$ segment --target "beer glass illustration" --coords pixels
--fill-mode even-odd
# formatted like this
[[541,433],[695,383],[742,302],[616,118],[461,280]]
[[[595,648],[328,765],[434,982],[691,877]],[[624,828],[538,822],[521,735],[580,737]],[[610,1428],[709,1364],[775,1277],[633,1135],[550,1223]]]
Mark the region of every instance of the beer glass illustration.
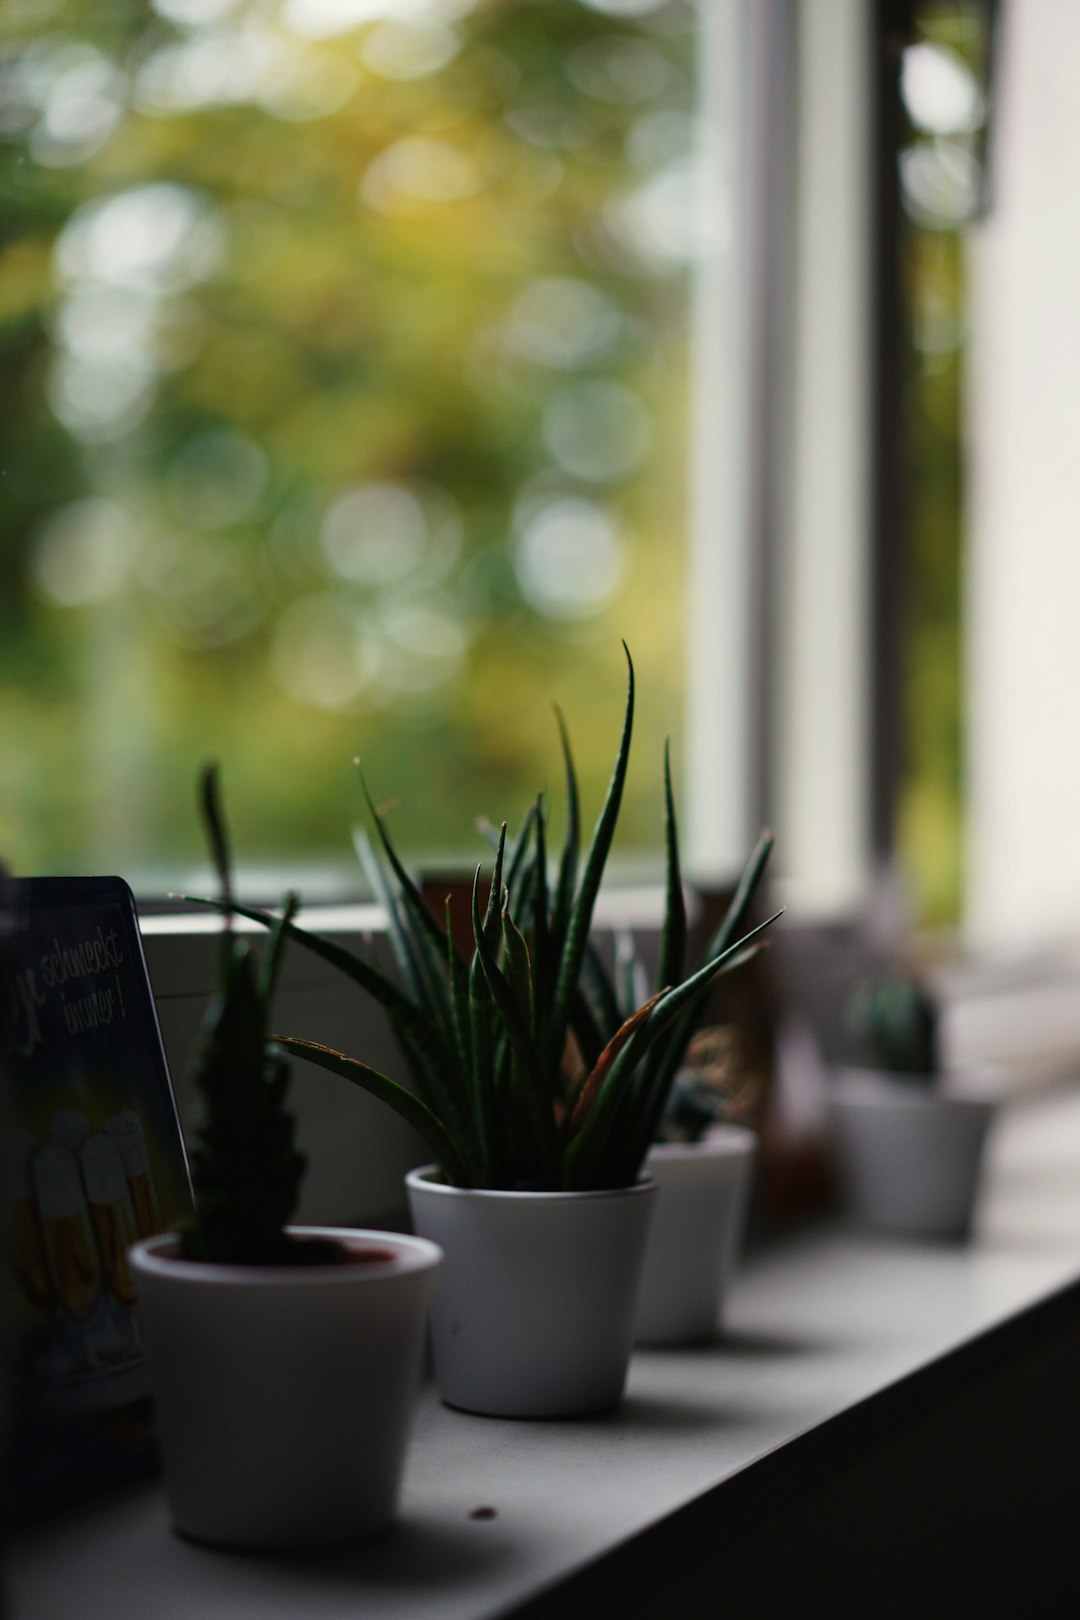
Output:
[[113,1116],[106,1123],[105,1130],[115,1145],[123,1165],[133,1208],[138,1238],[152,1237],[165,1229],[142,1124],[138,1114],[132,1109],[124,1109]]
[[79,1332],[72,1335],[78,1359],[84,1368],[96,1365],[96,1353],[88,1329],[102,1290],[102,1275],[77,1160],[69,1149],[53,1145],[41,1149],[33,1159],[32,1173],[52,1290],[64,1313]]
[[19,1309],[26,1315],[25,1307],[30,1307],[32,1312],[49,1313],[56,1304],[49,1270],[40,1219],[32,1182],[31,1164],[39,1143],[32,1132],[24,1128],[12,1128],[5,1132],[3,1138],[3,1175],[7,1198],[5,1238],[9,1262],[19,1287]]
[[85,1115],[76,1109],[63,1109],[56,1112],[53,1116],[51,1124],[52,1145],[67,1149],[77,1155],[85,1141],[91,1135],[91,1126]]
[[99,1254],[111,1294],[128,1310],[136,1303],[137,1290],[128,1254],[138,1235],[128,1183],[121,1157],[113,1140],[103,1132],[87,1137],[80,1154],[84,1183]]

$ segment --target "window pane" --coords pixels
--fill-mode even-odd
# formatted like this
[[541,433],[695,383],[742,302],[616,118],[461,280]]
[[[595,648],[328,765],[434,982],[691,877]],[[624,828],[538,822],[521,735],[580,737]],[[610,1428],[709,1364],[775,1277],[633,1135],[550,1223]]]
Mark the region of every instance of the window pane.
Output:
[[968,229],[985,203],[988,100],[986,80],[989,44],[986,12],[966,5],[927,2],[916,7],[914,37],[905,54],[901,82],[910,129],[900,160],[900,177],[907,222],[905,253],[912,318],[913,364],[907,396],[911,473],[911,559],[908,621],[903,672],[905,757],[899,820],[899,845],[919,922],[938,926],[956,923],[964,889],[963,672],[962,580],[965,489],[963,473],[964,403],[962,392],[968,317]]
[[621,847],[632,854],[658,845],[660,748],[681,712],[688,286],[693,245],[695,9],[683,0],[155,0],[11,0],[5,11],[0,107],[6,248],[0,261],[0,476],[2,849],[20,870],[115,868],[161,886],[200,850],[192,790],[198,761],[218,754],[242,847],[253,859],[348,860],[347,828],[360,803],[350,761],[362,755],[376,799],[400,798],[393,824],[403,845],[426,855],[471,848],[477,814],[518,816],[531,794],[560,774],[550,698],[567,711],[589,811],[603,793],[621,713],[624,635],[639,669],[641,709]]

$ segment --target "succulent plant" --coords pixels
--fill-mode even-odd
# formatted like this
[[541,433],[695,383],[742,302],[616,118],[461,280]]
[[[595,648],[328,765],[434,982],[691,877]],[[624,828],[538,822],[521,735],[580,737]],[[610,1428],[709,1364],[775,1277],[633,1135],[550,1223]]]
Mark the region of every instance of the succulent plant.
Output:
[[[688,1051],[714,978],[701,976],[708,964],[724,957],[737,946],[774,843],[773,833],[764,830],[747,861],[724,917],[698,957],[689,982],[698,981],[698,988],[684,1002],[661,1036],[644,1052],[634,1084],[641,1099],[639,1131],[632,1148],[642,1159],[652,1141],[669,1132],[681,1140],[692,1140],[720,1115],[720,1098],[703,1083],[693,1081],[685,1069]],[[683,981],[687,971],[688,934],[682,882],[677,823],[671,779],[670,748],[665,745],[663,779],[664,789],[665,911],[655,989]],[[583,993],[599,1026],[609,1039],[629,1015],[629,1010],[649,993],[645,968],[629,941],[616,950],[615,972],[609,975],[596,951],[586,952],[582,983]]]
[[911,1080],[932,1083],[940,1071],[939,1036],[939,1014],[936,1001],[916,978],[902,973],[865,980],[853,993],[847,1009],[848,1028],[859,1057],[867,1064]]
[[396,852],[384,822],[363,786],[378,845],[360,833],[356,845],[386,914],[403,988],[357,954],[257,908],[234,908],[296,940],[347,974],[386,1009],[410,1075],[412,1091],[348,1055],[307,1040],[277,1036],[279,1046],[353,1082],[387,1103],[419,1130],[449,1182],[460,1186],[546,1190],[615,1187],[633,1182],[663,1106],[667,1072],[644,1061],[661,1040],[680,1028],[717,976],[748,960],[766,923],[735,938],[748,900],[733,907],[731,923],[712,956],[688,977],[682,977],[678,912],[670,909],[664,959],[672,977],[626,1016],[600,1023],[586,989],[597,982],[589,940],[593,911],[616,825],[629,758],[634,712],[634,672],[629,650],[626,708],[610,783],[587,851],[582,860],[578,787],[566,726],[556,710],[566,784],[566,826],[556,871],[549,875],[546,797],[537,796],[516,839],[508,841],[505,823],[495,838],[494,870],[487,899],[481,905],[481,868],[477,866],[472,891],[473,952],[467,961],[454,944],[452,931],[432,914]]
[[205,1022],[193,1079],[203,1106],[190,1157],[196,1213],[181,1230],[181,1256],[186,1259],[249,1265],[277,1264],[312,1258],[308,1246],[293,1243],[284,1231],[297,1202],[305,1162],[295,1146],[295,1120],[284,1105],[290,1073],[286,1056],[269,1037],[270,1010],[285,941],[298,901],[290,894],[260,961],[247,943],[235,937],[229,848],[215,765],[205,767],[200,782],[201,809],[221,887],[220,909],[225,913],[218,982]]
[[676,1071],[657,1132],[657,1140],[666,1143],[691,1143],[700,1141],[711,1127],[722,1122],[733,1122],[749,1117],[759,1088],[746,1074],[740,1061],[736,1031],[731,1026],[713,1026],[695,1032]]

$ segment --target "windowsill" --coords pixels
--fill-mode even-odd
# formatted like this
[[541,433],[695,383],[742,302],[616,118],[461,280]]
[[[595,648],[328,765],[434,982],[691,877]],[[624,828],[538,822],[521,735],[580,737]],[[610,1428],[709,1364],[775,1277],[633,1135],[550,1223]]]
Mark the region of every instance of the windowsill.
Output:
[[[875,1435],[869,1414],[891,1402],[918,1401],[934,1378],[963,1382],[987,1346],[1009,1346],[1015,1325],[1056,1307],[1054,1298],[1080,1278],[1080,1093],[1055,1092],[1012,1106],[998,1124],[975,1242],[965,1249],[876,1242],[833,1225],[806,1233],[747,1262],[732,1300],[727,1335],[713,1347],[676,1353],[640,1352],[634,1357],[625,1405],[619,1413],[594,1423],[517,1423],[467,1417],[441,1407],[432,1390],[424,1393],[406,1480],[400,1528],[390,1539],[346,1554],[308,1559],[249,1558],[191,1545],[171,1533],[160,1485],[153,1482],[104,1499],[25,1532],[9,1563],[14,1612],[28,1620],[75,1611],[87,1617],[228,1615],[230,1620],[379,1616],[377,1620],[490,1620],[520,1611],[571,1616],[598,1563],[608,1580],[641,1566],[643,1550],[654,1550],[653,1581],[666,1579],[680,1523],[712,1554],[739,1523],[769,1520],[775,1491],[810,1488],[830,1446],[852,1456]],[[494,1521],[468,1517],[478,1505],[496,1508]]]

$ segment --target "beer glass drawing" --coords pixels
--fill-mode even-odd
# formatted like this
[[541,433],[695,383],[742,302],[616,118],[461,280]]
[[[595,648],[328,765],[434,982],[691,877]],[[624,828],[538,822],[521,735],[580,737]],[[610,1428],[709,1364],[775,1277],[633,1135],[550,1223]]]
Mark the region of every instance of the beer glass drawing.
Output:
[[150,1237],[164,1231],[164,1224],[142,1124],[138,1114],[132,1109],[124,1109],[107,1120],[105,1129],[118,1150],[123,1166],[133,1207],[138,1238]]
[[[88,1328],[101,1292],[102,1275],[77,1161],[69,1149],[52,1145],[39,1150],[33,1161],[33,1181],[40,1215],[49,1272],[57,1302],[75,1325]],[[79,1359],[93,1367],[97,1360],[87,1332],[78,1336]]]
[[47,1315],[56,1303],[48,1266],[39,1214],[32,1183],[31,1164],[39,1143],[32,1132],[24,1128],[11,1128],[3,1134],[3,1165],[4,1185],[7,1194],[6,1237],[8,1258],[18,1284],[21,1303]]
[[77,1155],[91,1132],[90,1122],[81,1111],[73,1109],[63,1109],[57,1111],[53,1116],[51,1124],[51,1135],[53,1144],[58,1147],[65,1148]]
[[127,1310],[133,1307],[138,1296],[128,1252],[138,1236],[132,1203],[121,1157],[112,1139],[103,1132],[87,1137],[80,1154],[84,1182],[99,1253],[111,1294]]

